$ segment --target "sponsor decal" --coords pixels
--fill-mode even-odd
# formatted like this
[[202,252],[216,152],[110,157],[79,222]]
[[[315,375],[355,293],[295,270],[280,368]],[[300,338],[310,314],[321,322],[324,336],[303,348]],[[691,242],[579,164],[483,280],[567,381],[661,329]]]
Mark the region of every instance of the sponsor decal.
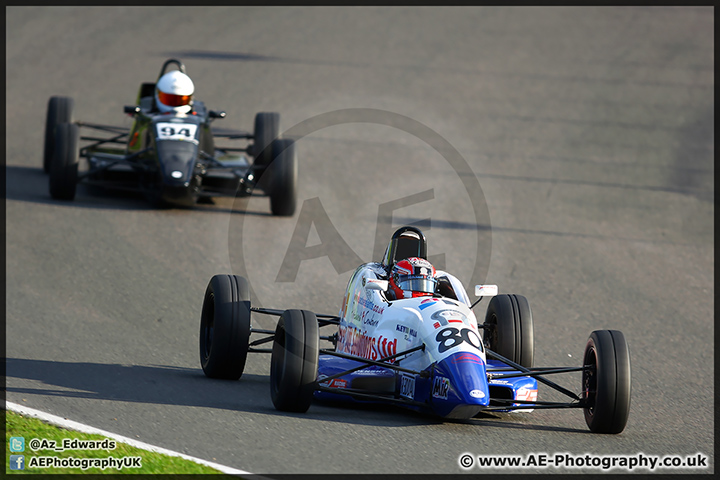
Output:
[[488,382],[492,384],[506,385],[510,385],[513,383],[507,380],[493,379],[492,379]]
[[375,304],[371,301],[365,298],[359,296],[359,292],[356,296],[356,300],[357,304],[375,313],[382,314],[384,310],[384,307]]
[[334,378],[336,379],[332,379],[330,382],[324,381],[326,382],[321,382],[319,385],[326,387],[333,388],[347,388],[348,383],[346,379]]
[[379,319],[374,316],[364,316],[363,314],[363,318],[362,322],[364,325],[375,326],[379,323]]
[[478,389],[474,389],[469,392],[470,396],[474,398],[484,398],[485,396],[484,392],[483,391]]
[[400,396],[413,400],[415,396],[415,377],[410,375],[402,374],[400,381]]
[[493,296],[497,295],[498,291],[497,285],[477,285],[475,288],[475,296]]
[[369,284],[374,284],[383,285],[384,281],[377,279],[375,279],[364,277],[362,279],[362,286],[365,287]]
[[431,317],[432,320],[434,320],[442,326],[447,326],[448,324],[448,322],[446,318],[433,314]]
[[459,304],[449,299],[441,298],[437,298],[433,297],[422,301],[418,307],[421,310],[437,305],[437,301],[455,307]]
[[398,325],[400,324],[396,325],[396,331],[400,332],[405,334],[405,338],[408,339],[408,336],[417,337],[417,331],[404,325]]
[[432,393],[432,397],[446,400],[448,397],[448,393],[450,385],[449,379],[442,377],[436,377],[433,384]]
[[430,298],[421,302],[418,308],[421,310],[423,310],[436,304],[434,303],[440,301],[440,299],[436,298]]
[[463,313],[457,310],[449,309],[445,309],[434,312],[431,316],[431,320],[436,320],[445,325],[449,322],[455,322],[462,323],[468,318]]
[[480,365],[484,364],[483,360],[479,356],[472,354],[461,354],[451,359],[452,363],[472,363]]
[[529,389],[525,387],[521,387],[516,391],[515,398],[516,400],[531,401],[537,401],[537,397],[538,391],[537,389]]
[[442,326],[439,322],[435,322],[432,327],[436,329]]
[[[368,335],[367,332],[362,332],[358,329],[352,326],[340,325],[338,332],[338,350],[341,352],[372,360],[377,360],[397,353],[397,339],[391,339],[381,335],[377,337]],[[396,359],[390,359],[388,363],[394,363]]]
[[380,367],[371,366],[360,370],[354,373],[361,375],[366,376],[392,376],[395,374],[392,372]]

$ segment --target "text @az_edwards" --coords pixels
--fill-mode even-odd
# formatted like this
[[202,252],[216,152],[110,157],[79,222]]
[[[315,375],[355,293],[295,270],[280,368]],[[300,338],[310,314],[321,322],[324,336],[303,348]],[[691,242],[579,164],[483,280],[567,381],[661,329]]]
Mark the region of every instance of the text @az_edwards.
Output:
[[34,438],[27,443],[32,451],[45,450],[52,450],[58,452],[62,452],[70,450],[114,450],[117,445],[116,441],[106,438],[102,440],[84,440],[65,438],[58,441],[54,440]]

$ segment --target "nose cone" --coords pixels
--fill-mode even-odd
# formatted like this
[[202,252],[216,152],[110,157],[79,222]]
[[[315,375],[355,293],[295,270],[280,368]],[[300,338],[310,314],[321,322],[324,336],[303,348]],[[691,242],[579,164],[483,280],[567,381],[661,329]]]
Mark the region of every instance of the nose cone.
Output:
[[466,352],[459,352],[448,357],[437,364],[431,390],[431,399],[434,411],[441,416],[449,418],[471,418],[480,411],[481,407],[489,405],[490,400],[485,363],[480,356]]
[[158,157],[160,160],[163,184],[170,187],[187,187],[191,181],[195,165],[196,151],[196,147],[192,144],[184,142],[175,142],[166,141],[162,142],[158,142]]

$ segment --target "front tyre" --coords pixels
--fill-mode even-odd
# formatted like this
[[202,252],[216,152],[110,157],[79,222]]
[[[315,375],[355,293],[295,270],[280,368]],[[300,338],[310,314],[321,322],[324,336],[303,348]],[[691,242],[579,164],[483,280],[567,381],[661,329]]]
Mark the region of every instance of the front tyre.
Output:
[[44,146],[43,169],[46,174],[50,172],[55,146],[55,130],[58,125],[64,123],[73,123],[73,107],[74,103],[73,99],[69,97],[54,96],[49,99],[46,117],[46,123],[44,135]]
[[301,310],[285,310],[279,320],[276,329],[272,351],[270,379],[272,401],[277,410],[302,413],[307,411],[311,403],[314,390],[313,385],[317,377],[319,350],[319,330],[316,315],[312,312]]
[[260,112],[256,114],[254,121],[254,143],[252,148],[255,165],[262,166],[266,166],[271,162],[273,157],[270,146],[273,141],[279,137],[280,127],[280,117],[279,113],[271,112]]
[[531,368],[533,364],[534,352],[534,331],[532,315],[527,299],[523,295],[505,294],[494,296],[488,306],[485,322],[486,330],[484,335],[487,348],[510,360],[527,368]]
[[269,191],[271,211],[273,215],[280,216],[292,216],[296,209],[297,160],[294,141],[287,139],[277,139],[272,142],[271,147],[273,158],[272,163],[268,166],[265,181],[269,183]]
[[78,151],[79,128],[76,124],[62,123],[55,126],[55,133],[52,162],[50,166],[49,187],[50,194],[52,198],[60,200],[71,200],[75,199],[78,177],[79,149]]
[[589,405],[584,410],[584,415],[588,426],[592,432],[616,434],[622,432],[626,425],[629,414],[631,393],[631,373],[629,349],[623,333],[615,330],[599,330],[591,333],[585,348],[583,364],[585,368],[582,377],[582,400]]
[[206,376],[213,378],[236,380],[240,378],[243,372],[249,347],[251,307],[248,282],[244,277],[229,275],[214,275],[210,281],[205,292],[201,316],[200,339],[200,359],[202,368]]

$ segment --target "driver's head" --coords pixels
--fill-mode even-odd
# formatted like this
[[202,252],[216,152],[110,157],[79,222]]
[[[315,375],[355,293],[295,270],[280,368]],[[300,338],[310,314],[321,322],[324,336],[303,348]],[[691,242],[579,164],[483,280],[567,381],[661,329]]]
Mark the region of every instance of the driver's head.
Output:
[[177,70],[174,70],[163,75],[158,81],[156,85],[155,99],[159,110],[165,113],[171,112],[184,113],[189,113],[192,108],[192,98],[194,91],[194,85],[191,79],[185,74]]
[[396,299],[407,298],[432,295],[435,291],[437,284],[436,273],[432,264],[426,260],[418,257],[411,257],[399,261],[393,265],[390,274],[389,283],[389,287],[393,292]]

